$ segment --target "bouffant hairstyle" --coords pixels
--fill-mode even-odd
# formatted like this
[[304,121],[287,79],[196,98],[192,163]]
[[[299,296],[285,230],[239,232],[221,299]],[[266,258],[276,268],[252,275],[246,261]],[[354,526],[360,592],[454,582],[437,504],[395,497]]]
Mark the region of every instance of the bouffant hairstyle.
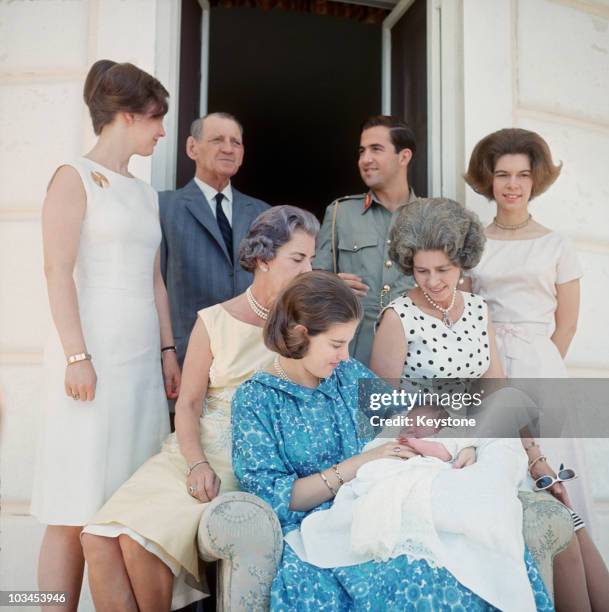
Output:
[[532,183],[531,199],[545,192],[554,182],[558,177],[562,168],[562,163],[554,165],[549,147],[545,140],[538,134],[528,130],[517,128],[507,128],[492,133],[478,142],[472,153],[467,172],[464,176],[465,181],[478,193],[490,200],[494,200],[493,187],[493,182],[495,167],[498,159],[504,155],[524,154],[528,156],[531,165]]
[[169,93],[157,79],[131,63],[119,63],[109,60],[99,60],[92,65],[86,77],[83,94],[84,100],[89,109],[95,134],[99,135],[105,125],[110,124],[117,112],[128,112],[142,114],[148,114],[154,117],[161,117],[167,113]]
[[463,270],[471,269],[479,263],[486,240],[483,227],[477,215],[454,200],[441,198],[419,199],[402,207],[390,232],[390,241],[389,254],[392,260],[398,264],[405,274],[411,276],[413,272],[413,262],[415,254],[419,251],[443,251],[451,262]]
[[[333,325],[361,319],[364,314],[359,300],[345,282],[335,275],[325,271],[313,271],[298,276],[284,289],[275,302],[264,328],[264,343],[270,350],[286,358],[301,359],[308,351],[310,338],[325,332]],[[304,326],[307,330],[295,329],[298,325]]]
[[397,154],[404,149],[410,149],[414,157],[416,149],[415,133],[410,126],[398,117],[389,115],[377,115],[368,118],[361,126],[361,132],[371,128],[380,126],[388,128],[391,141],[394,147]]
[[256,270],[258,260],[266,262],[275,258],[278,249],[289,241],[295,231],[302,231],[314,237],[318,234],[320,227],[319,222],[313,214],[297,207],[288,205],[279,205],[271,208],[260,214],[253,222],[246,237],[242,240],[239,246],[239,259],[241,267],[250,273]]

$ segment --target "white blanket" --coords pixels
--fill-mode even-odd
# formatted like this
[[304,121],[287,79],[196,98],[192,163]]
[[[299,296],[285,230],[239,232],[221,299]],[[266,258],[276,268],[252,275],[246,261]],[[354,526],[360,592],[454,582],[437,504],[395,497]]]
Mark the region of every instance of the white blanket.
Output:
[[342,486],[331,508],[313,513],[303,520],[300,531],[292,531],[285,538],[301,559],[319,567],[331,568],[345,566],[407,554],[412,559],[423,558],[433,565],[446,568],[465,586],[499,609],[509,611],[536,610],[524,562],[524,545],[522,533],[522,508],[517,496],[518,487],[526,472],[527,460],[520,439],[488,439],[481,442],[474,466],[457,470],[437,459],[420,457],[406,461],[382,459],[365,464],[358,472],[356,478]]

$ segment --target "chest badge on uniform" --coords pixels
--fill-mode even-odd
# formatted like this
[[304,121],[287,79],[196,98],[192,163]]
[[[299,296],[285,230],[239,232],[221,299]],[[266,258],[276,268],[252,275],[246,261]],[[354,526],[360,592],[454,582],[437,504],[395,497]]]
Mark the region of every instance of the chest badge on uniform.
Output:
[[105,188],[110,186],[110,182],[109,181],[104,175],[99,172],[95,171],[91,171],[91,176],[96,185],[97,185],[101,188]]

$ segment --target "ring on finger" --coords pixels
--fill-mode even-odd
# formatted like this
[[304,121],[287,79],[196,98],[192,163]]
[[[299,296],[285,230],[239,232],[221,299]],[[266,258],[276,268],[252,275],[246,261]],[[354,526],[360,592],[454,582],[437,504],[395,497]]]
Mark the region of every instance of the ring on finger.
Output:
[[79,399],[79,395],[77,394],[72,394],[72,398],[75,400],[78,400]]
[[194,495],[196,491],[196,488],[192,485],[188,487],[188,491],[190,495]]
[[397,446],[395,448],[394,446],[392,450],[394,454],[399,454],[401,450],[401,447]]

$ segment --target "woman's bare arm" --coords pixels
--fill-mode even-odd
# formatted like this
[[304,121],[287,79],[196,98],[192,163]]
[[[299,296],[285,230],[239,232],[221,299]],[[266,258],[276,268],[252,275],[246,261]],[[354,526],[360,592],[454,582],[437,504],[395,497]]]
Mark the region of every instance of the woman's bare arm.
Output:
[[[78,299],[73,274],[75,264],[79,249],[81,228],[86,209],[86,194],[78,172],[72,166],[61,166],[51,180],[42,210],[42,221],[44,268],[52,317],[66,356],[87,352],[79,311]],[[65,391],[68,395],[77,396],[82,400],[93,400],[95,392],[96,378],[94,369],[90,361],[82,361],[66,367]]]
[[213,359],[210,346],[210,341],[205,325],[201,319],[197,318],[189,340],[188,346],[183,368],[181,391],[175,407],[175,418],[176,434],[182,454],[189,465],[197,461],[205,458],[200,441],[200,429],[199,422],[207,389],[209,378],[209,372]]
[[482,377],[485,378],[504,378],[505,376],[501,363],[496,344],[495,334],[493,326],[489,317],[487,331],[489,347],[489,367]]
[[380,377],[388,379],[399,379],[402,375],[404,364],[406,360],[407,342],[399,316],[392,308],[388,308],[383,314],[374,339],[370,364],[370,369]]
[[200,435],[200,419],[209,382],[209,373],[213,360],[208,332],[202,320],[198,317],[190,337],[184,364],[180,393],[175,408],[175,417],[176,435],[182,455],[189,467],[196,465],[190,474],[185,474],[185,486],[191,495],[203,502],[211,501],[219,493],[220,480],[207,460],[201,444]]
[[[359,467],[370,461],[381,458],[389,458],[399,460],[408,459],[418,454],[407,445],[394,440],[388,440],[385,444],[352,457],[336,465],[345,483],[351,481],[355,476]],[[334,496],[318,472],[309,476],[300,478],[294,482],[289,508],[293,511],[307,511],[313,509]],[[331,467],[321,471],[336,492],[341,486],[335,471]]]
[[[159,320],[160,330],[161,347],[174,346],[174,338],[172,330],[168,295],[161,272],[160,259],[160,251],[157,251],[154,264],[154,286],[155,302]],[[166,351],[161,354],[163,368],[163,372],[166,394],[170,400],[178,397],[180,386],[180,371],[176,353],[173,351]]]
[[556,345],[563,359],[565,358],[572,340],[576,332],[579,313],[580,299],[580,279],[576,279],[563,284],[556,285],[557,295],[557,307],[555,313],[555,330],[551,338],[552,342]]

